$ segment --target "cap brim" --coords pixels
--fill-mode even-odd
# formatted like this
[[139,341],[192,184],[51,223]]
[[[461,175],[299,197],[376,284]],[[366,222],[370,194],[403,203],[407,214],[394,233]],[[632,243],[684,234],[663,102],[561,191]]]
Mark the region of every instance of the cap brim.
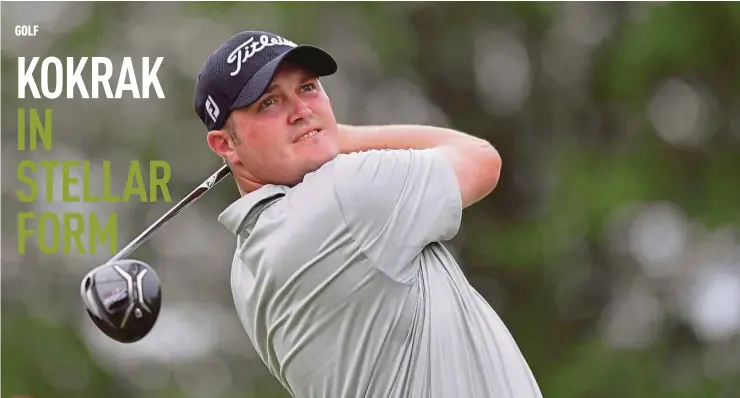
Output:
[[261,97],[270,84],[279,66],[285,62],[289,62],[301,66],[312,73],[319,77],[331,75],[335,73],[338,69],[337,64],[333,57],[323,50],[314,46],[306,45],[300,45],[284,53],[272,60],[257,71],[241,90],[239,95],[231,105],[230,110],[249,106]]

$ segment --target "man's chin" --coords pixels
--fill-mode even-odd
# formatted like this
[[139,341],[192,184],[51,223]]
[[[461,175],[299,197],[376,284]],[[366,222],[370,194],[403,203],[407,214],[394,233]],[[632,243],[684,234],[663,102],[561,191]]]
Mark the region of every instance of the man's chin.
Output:
[[323,158],[320,159],[316,159],[315,161],[308,163],[306,170],[306,174],[314,172],[318,170],[322,167],[328,163],[334,158],[337,156],[335,155],[333,156],[327,156]]
[[[339,155],[338,151],[327,151],[325,150],[320,152],[316,151],[303,156],[298,166],[293,170],[298,172],[298,176],[288,181],[284,181],[282,185],[293,186],[301,183],[306,175],[317,171]],[[297,154],[293,154],[294,157]]]

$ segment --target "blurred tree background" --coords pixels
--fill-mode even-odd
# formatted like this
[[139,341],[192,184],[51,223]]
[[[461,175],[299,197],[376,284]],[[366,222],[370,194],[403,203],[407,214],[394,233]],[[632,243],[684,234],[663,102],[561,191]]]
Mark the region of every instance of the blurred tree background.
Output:
[[[503,177],[495,193],[466,212],[460,234],[450,245],[473,284],[504,319],[533,369],[546,398],[740,397],[740,50],[740,6],[734,3],[606,2],[582,3],[389,3],[237,3],[51,2],[2,3],[2,397],[211,397],[287,397],[256,356],[233,311],[228,282],[234,241],[215,218],[238,194],[231,180],[223,183],[163,229],[132,256],[155,265],[164,284],[163,314],[151,335],[137,344],[123,345],[108,340],[90,325],[78,297],[78,282],[88,270],[110,258],[109,253],[42,255],[32,247],[24,256],[17,253],[17,212],[118,212],[118,249],[166,211],[173,203],[19,203],[17,164],[24,159],[91,159],[98,177],[103,159],[120,168],[113,176],[114,187],[123,187],[129,160],[165,159],[172,166],[171,197],[177,201],[220,166],[205,144],[205,131],[192,109],[193,79],[208,54],[233,33],[249,29],[271,30],[298,42],[320,45],[338,58],[340,73],[324,81],[341,123],[425,123],[452,127],[490,140],[504,157]],[[17,60],[21,56],[108,56],[115,61],[124,56],[165,56],[159,75],[167,100],[17,100]],[[54,148],[47,152],[17,152],[17,108],[50,107],[54,112]],[[39,24],[38,37],[15,37],[14,25]]]

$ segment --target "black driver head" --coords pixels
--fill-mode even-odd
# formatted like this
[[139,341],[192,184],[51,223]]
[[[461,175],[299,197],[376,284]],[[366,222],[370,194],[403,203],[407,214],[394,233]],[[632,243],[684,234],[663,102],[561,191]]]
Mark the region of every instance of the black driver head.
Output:
[[121,343],[133,343],[145,337],[152,329],[157,321],[161,306],[161,288],[159,279],[153,268],[141,261],[125,259],[104,264],[94,269],[83,278],[81,285],[81,295],[88,314],[97,327],[109,337]]

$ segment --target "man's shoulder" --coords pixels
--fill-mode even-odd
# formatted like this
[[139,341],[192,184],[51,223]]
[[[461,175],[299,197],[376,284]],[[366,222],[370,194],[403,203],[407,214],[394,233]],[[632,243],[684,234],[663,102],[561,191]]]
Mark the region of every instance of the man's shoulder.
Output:
[[378,155],[379,151],[373,150],[368,151],[356,152],[345,154],[340,154],[322,165],[321,167],[306,175],[301,183],[291,189],[291,193],[299,195],[303,194],[307,192],[310,194],[323,189],[335,190],[337,185],[343,185],[348,182],[354,182],[359,175],[363,165],[369,160]]
[[364,151],[339,155],[327,164],[327,173],[331,184],[338,190],[372,190],[377,188],[377,184],[393,183],[392,177],[397,177],[405,174],[410,159],[412,155],[412,150],[398,149],[373,149]]
[[411,149],[368,149],[366,150],[340,154],[331,161],[335,165],[342,165],[361,164],[365,162],[379,161],[391,158],[408,156],[410,153],[416,151]]
[[380,201],[378,197],[387,194],[378,184],[386,184],[398,179],[389,175],[388,170],[379,170],[394,162],[394,157],[403,150],[370,150],[345,154],[340,154],[317,169],[305,175],[302,182],[292,187],[271,188],[272,192],[279,190],[283,196],[279,202],[272,206],[271,213],[284,215],[288,228],[301,228],[297,224],[311,224],[317,222],[344,222],[345,212],[366,211],[368,203],[376,203]]
[[334,158],[314,171],[305,175],[302,181],[298,184],[287,189],[284,197],[276,210],[286,214],[293,220],[297,222],[311,221],[318,217],[331,217],[336,207],[337,201],[335,193],[335,176],[337,167],[341,167],[341,159]]

